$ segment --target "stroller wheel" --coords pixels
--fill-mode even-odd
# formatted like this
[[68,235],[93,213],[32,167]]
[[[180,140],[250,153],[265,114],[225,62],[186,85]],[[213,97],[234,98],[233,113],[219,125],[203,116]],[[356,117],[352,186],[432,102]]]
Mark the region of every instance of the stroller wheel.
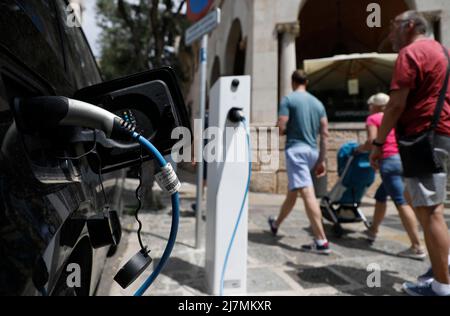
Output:
[[333,232],[337,238],[341,238],[344,234],[344,231],[341,225],[339,224],[335,224],[333,227]]

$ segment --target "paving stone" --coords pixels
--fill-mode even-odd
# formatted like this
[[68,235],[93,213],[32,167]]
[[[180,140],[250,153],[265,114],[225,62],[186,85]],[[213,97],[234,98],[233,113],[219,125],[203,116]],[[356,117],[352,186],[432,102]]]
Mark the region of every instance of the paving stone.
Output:
[[292,238],[292,237],[296,238],[305,237],[310,241],[312,237],[308,235],[305,235],[305,231],[309,231],[310,224],[309,223],[305,218],[303,221],[295,221],[298,222],[294,225],[284,225],[280,228],[279,233],[280,237],[281,236]]
[[315,266],[329,264],[336,261],[338,259],[343,257],[340,254],[335,252],[332,247],[332,252],[330,255],[312,254],[307,252],[299,251],[296,254],[295,260],[290,262],[288,262],[288,266],[294,266],[298,264],[310,264]]
[[248,252],[248,256],[249,256],[258,261],[259,264],[264,265],[273,265],[277,266],[279,265],[283,265],[287,262],[291,261],[291,259],[288,255],[284,253],[282,249],[272,246],[266,246],[261,244],[255,247],[249,247]]
[[255,293],[255,294],[267,292],[286,291],[293,290],[286,281],[285,281],[273,271],[269,269],[265,268],[248,268],[247,287],[247,291],[250,293]]
[[381,263],[380,265],[381,269],[379,278],[380,282],[379,286],[368,285],[368,278],[372,281],[371,275],[373,270],[368,271],[368,265],[360,264],[359,265],[355,262],[349,262],[330,266],[332,268],[341,273],[350,277],[360,284],[360,287],[346,289],[340,288],[342,292],[352,295],[369,295],[373,296],[388,295],[404,295],[401,290],[401,286],[406,280],[404,276],[400,275],[397,271],[389,269],[388,265]]
[[340,286],[349,285],[350,283],[332,271],[326,268],[310,268],[306,267],[304,268],[300,268],[296,271],[291,271],[285,272],[305,289],[311,289],[330,286],[335,287]]
[[[373,245],[369,245],[362,234],[366,227],[361,223],[343,225],[345,232],[344,238],[338,238],[333,235],[332,225],[328,223],[324,226],[333,251],[330,256],[316,255],[300,251],[301,245],[311,241],[311,232],[301,198],[280,230],[278,236],[274,237],[269,231],[267,220],[268,216],[276,216],[285,197],[281,195],[251,193],[250,198],[248,246],[248,293],[260,295],[394,295],[402,295],[401,284],[405,281],[412,281],[427,269],[429,261],[422,262],[399,258],[395,254],[409,246],[396,210],[392,203],[388,203],[388,214],[382,225],[378,239]],[[195,215],[190,206],[195,200],[195,188],[191,185],[183,185],[181,204],[182,213],[177,242],[167,266],[146,295],[179,295],[183,296],[206,295],[205,278],[205,249],[198,250],[193,247],[195,242]],[[137,224],[132,216],[123,216],[122,222],[124,229],[123,240],[115,256],[109,259],[99,288],[99,295],[131,295],[155,267],[166,245],[171,223],[171,216],[168,197],[161,196],[162,201],[167,205],[167,209],[157,212],[142,212],[140,216],[143,223],[142,237],[150,247],[154,261],[150,269],[143,274],[129,289],[123,290],[111,280],[115,273],[139,248],[136,236]],[[378,264],[381,269],[381,288],[368,288],[367,278],[371,272],[366,270],[369,264]],[[373,215],[374,205],[373,200],[365,198],[362,205],[363,212],[370,219]],[[125,204],[133,204],[133,194],[129,194],[130,198]],[[450,215],[446,214],[446,219],[450,222]]]
[[389,257],[392,259],[398,259],[396,254],[401,251],[405,250],[409,245],[402,244],[394,241],[386,240],[381,239],[383,238],[378,238],[376,242],[373,244],[368,243],[366,239],[362,236],[353,238],[352,237],[340,238],[330,238],[332,250],[339,254],[344,258],[351,258],[355,257],[358,258],[371,257],[375,256],[382,255]]

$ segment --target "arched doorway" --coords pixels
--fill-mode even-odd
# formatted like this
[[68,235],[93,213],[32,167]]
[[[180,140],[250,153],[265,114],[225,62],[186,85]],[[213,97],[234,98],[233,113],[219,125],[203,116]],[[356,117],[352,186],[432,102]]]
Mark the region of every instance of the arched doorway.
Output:
[[221,71],[220,60],[218,56],[217,55],[214,59],[214,60],[211,72],[210,81],[210,88],[212,87],[219,78],[221,75]]
[[246,50],[246,42],[243,36],[242,31],[242,27],[239,19],[235,19],[233,22],[228,36],[226,52],[225,75],[233,75],[237,76],[245,74]]
[[209,100],[209,93],[211,89],[219,78],[221,77],[221,69],[220,60],[218,56],[217,55],[214,59],[214,60],[210,75],[209,84],[208,83],[209,88],[207,91],[208,96],[207,97],[206,109],[208,112],[210,107]]
[[[330,0],[325,7],[322,1],[309,1],[303,5],[299,16],[300,34],[296,42],[297,68],[314,68],[304,64],[305,60],[333,57],[339,55],[373,53],[388,54],[393,53],[388,37],[390,28],[390,21],[402,12],[411,9],[404,0],[380,0],[375,3],[380,4],[381,14],[381,27],[368,27],[367,19],[371,12],[367,12],[367,6],[375,1],[371,0]],[[310,91],[318,97],[326,106],[330,121],[339,122],[347,122],[351,121],[362,122],[368,113],[368,108],[366,102],[369,96],[375,93],[388,91],[392,74],[394,59],[376,57],[360,59],[357,55],[354,59],[350,58],[348,62],[335,62],[328,67],[311,73],[311,70],[307,69],[310,80]]]

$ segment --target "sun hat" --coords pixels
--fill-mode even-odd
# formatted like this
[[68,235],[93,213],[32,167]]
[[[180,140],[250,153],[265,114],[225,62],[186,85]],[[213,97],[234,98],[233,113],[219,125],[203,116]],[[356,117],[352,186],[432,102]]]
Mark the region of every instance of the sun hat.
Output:
[[367,102],[369,105],[382,106],[386,106],[389,102],[390,98],[387,94],[383,93],[379,93],[370,97]]

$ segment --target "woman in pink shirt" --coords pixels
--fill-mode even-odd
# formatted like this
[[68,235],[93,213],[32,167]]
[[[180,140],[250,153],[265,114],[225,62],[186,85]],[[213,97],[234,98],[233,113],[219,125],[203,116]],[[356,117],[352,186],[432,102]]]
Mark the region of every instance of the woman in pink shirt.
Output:
[[[418,223],[413,210],[406,200],[402,174],[403,170],[395,134],[395,130],[392,130],[382,147],[383,155],[379,165],[381,177],[383,181],[377,191],[375,196],[376,202],[372,225],[366,232],[370,242],[374,242],[378,233],[380,225],[386,215],[388,195],[393,200],[399,213],[401,220],[412,244],[411,248],[401,252],[397,255],[404,257],[421,260],[426,258],[425,250],[421,247],[418,228]],[[357,150],[360,152],[370,151],[373,141],[375,140],[384,115],[383,111],[389,100],[389,96],[383,93],[379,93],[371,97],[368,102],[370,111],[370,114],[366,122],[367,131],[368,135],[366,143],[360,146]]]

